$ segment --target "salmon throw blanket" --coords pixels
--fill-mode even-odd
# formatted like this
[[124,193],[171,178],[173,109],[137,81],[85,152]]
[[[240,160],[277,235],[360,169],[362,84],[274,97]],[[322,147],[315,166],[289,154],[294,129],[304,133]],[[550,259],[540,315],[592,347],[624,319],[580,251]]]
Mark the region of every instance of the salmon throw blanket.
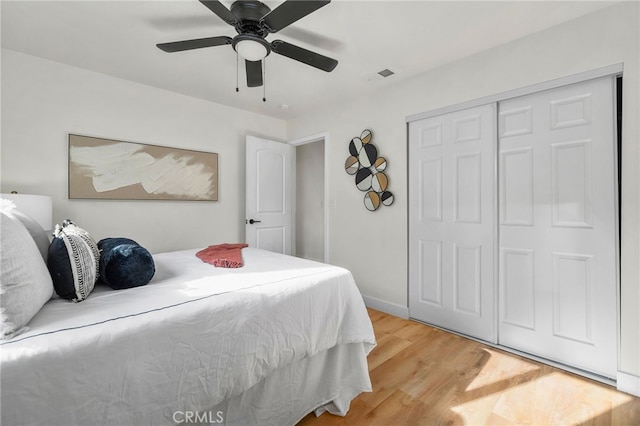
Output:
[[243,262],[241,250],[249,245],[244,243],[236,244],[226,244],[212,245],[196,253],[196,256],[204,262],[211,264],[217,267],[232,268],[238,268],[243,266]]

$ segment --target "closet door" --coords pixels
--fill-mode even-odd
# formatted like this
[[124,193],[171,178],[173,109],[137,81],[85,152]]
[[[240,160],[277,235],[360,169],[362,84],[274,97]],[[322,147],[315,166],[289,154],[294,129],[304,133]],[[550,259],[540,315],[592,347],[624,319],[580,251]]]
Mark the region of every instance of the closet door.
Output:
[[615,377],[617,337],[616,314],[617,259],[616,250],[616,172],[615,167],[613,78],[602,78],[501,102],[499,106],[499,318],[499,343],[523,351],[610,377]]
[[487,105],[409,123],[409,307],[410,317],[438,326],[492,342],[496,342],[494,306],[495,193],[495,134],[496,112],[494,105]]

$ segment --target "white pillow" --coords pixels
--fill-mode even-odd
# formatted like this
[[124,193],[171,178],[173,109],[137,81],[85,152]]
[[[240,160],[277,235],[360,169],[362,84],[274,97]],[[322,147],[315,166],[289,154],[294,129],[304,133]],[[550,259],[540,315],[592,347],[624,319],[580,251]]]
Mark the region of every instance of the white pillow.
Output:
[[27,230],[33,239],[40,252],[44,262],[46,262],[48,249],[50,243],[48,234],[37,221],[30,216],[20,211],[17,208],[11,211],[11,214],[20,221]]
[[39,311],[46,302],[52,297],[53,291],[52,279],[35,242],[23,224],[11,214],[11,210],[4,202],[0,209],[0,339],[8,339],[28,330],[27,324]]

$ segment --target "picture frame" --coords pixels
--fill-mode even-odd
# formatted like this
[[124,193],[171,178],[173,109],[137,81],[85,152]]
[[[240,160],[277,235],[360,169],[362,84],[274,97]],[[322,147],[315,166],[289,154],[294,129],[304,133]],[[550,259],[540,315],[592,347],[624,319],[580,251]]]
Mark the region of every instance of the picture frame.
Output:
[[79,135],[69,133],[68,148],[68,199],[146,200],[218,201],[218,153],[207,152]]

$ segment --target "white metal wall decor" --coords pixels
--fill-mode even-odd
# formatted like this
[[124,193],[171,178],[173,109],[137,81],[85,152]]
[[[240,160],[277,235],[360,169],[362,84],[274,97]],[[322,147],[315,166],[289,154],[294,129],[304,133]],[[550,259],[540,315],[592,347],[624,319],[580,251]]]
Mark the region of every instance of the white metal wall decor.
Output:
[[346,159],[345,166],[345,170],[350,175],[355,175],[355,184],[357,188],[365,193],[364,200],[364,204],[367,209],[371,211],[377,210],[381,204],[387,206],[392,205],[394,197],[392,193],[387,190],[388,186],[389,180],[385,172],[388,164],[386,158],[378,156],[378,152],[376,147],[371,142],[373,135],[371,130],[365,129],[359,137],[354,137],[349,144],[349,150],[350,156]]

